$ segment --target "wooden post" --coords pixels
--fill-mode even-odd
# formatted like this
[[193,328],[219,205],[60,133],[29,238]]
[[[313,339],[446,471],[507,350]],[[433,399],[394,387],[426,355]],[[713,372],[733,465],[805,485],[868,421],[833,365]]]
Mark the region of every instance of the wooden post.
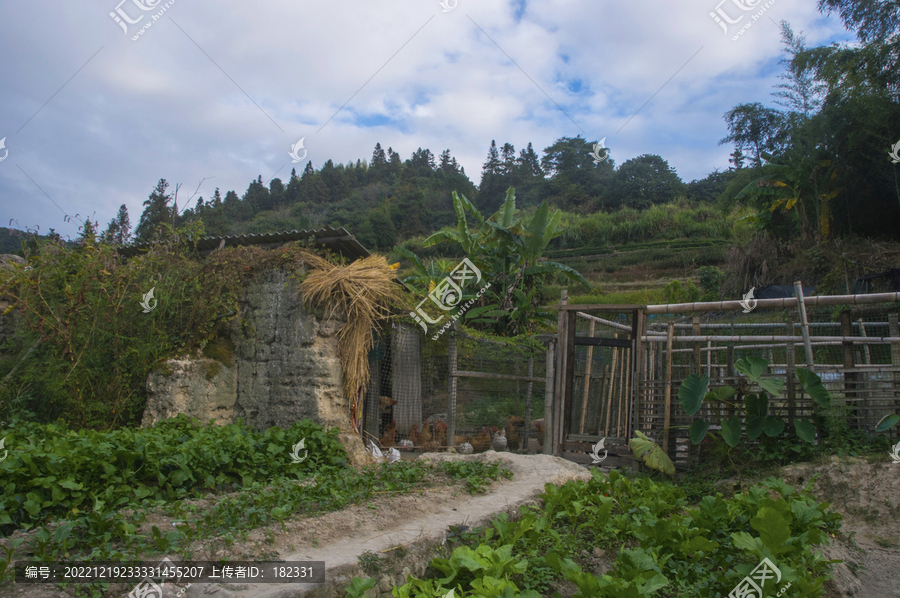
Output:
[[633,431],[633,414],[637,413],[638,405],[642,389],[643,373],[643,344],[641,340],[644,333],[645,325],[645,315],[643,309],[633,311],[632,353],[633,357],[632,376],[632,391],[630,398],[626,421],[625,438],[631,438]]
[[[858,397],[856,393],[856,389],[857,373],[844,371],[845,400],[852,402],[850,412],[856,421],[856,426],[859,425]],[[850,310],[843,310],[840,315],[841,325],[841,335],[846,337],[853,336]],[[853,344],[849,342],[843,342],[843,367],[846,369],[854,368],[854,355]]]
[[[696,373],[699,377],[701,374],[701,346],[699,341],[694,343],[694,348],[692,368],[692,372]],[[700,316],[695,314],[692,318],[692,329],[695,336],[702,336],[702,330],[700,324]]]
[[551,451],[547,454],[557,455],[557,447],[559,443],[559,433],[562,423],[562,406],[565,401],[566,381],[566,352],[568,345],[566,338],[568,329],[567,312],[564,308],[567,303],[567,289],[561,290],[560,309],[558,316],[558,328],[556,353],[557,357],[555,362],[556,372],[556,380],[552,414],[545,414],[545,426],[552,430],[551,441],[545,445],[545,453],[548,446]]
[[814,370],[814,361],[812,347],[811,347],[808,321],[802,286],[802,282],[798,280],[794,284],[795,292],[799,310],[806,354],[807,369]]
[[[524,448],[524,454],[528,453],[528,446],[531,410],[531,406],[533,386],[533,382],[529,380],[526,387],[525,409],[524,426],[524,431],[522,437],[520,448]],[[527,364],[528,370],[528,377],[532,379],[534,372],[534,357],[533,353],[529,356]]]
[[550,424],[552,421],[552,413],[554,402],[554,388],[556,380],[555,367],[556,347],[557,343],[551,341],[548,345],[546,357],[546,372],[544,418],[544,427],[543,454],[551,454],[551,432]]
[[674,327],[674,322],[670,321],[668,325],[666,361],[665,386],[664,420],[663,441],[662,448],[668,455],[669,441],[669,431],[671,420],[672,370]]
[[457,322],[453,321],[448,332],[448,348],[449,386],[448,413],[447,446],[455,447],[457,401],[457,389],[458,379],[455,373],[457,370],[458,349],[457,344]]
[[565,368],[565,390],[563,396],[563,405],[561,422],[559,428],[560,434],[557,442],[555,455],[562,456],[564,448],[564,443],[571,430],[572,413],[573,409],[573,391],[575,356],[575,342],[577,318],[576,312],[567,311],[566,353]]
[[[582,404],[581,417],[579,427],[579,434],[584,434],[584,430],[586,417],[590,383],[593,354],[593,346],[588,346],[587,353],[587,358],[585,367],[583,400]],[[593,338],[595,330],[595,320],[590,320],[589,336]]]
[[[788,411],[788,426],[792,428],[796,415],[795,390],[794,382],[795,372],[795,350],[793,342],[788,342],[786,346],[786,380]],[[786,334],[793,337],[793,322],[789,319],[786,325]]]

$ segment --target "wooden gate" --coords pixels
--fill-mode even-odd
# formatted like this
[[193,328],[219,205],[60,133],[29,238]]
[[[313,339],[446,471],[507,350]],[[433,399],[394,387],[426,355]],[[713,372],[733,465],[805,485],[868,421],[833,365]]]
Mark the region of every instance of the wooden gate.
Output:
[[[553,418],[552,453],[579,463],[592,464],[595,460],[590,454],[596,443],[603,439],[605,444],[599,454],[603,466],[632,465],[633,461],[627,442],[632,435],[634,402],[637,391],[634,373],[638,368],[640,331],[644,306],[630,305],[568,305],[564,290],[559,309],[556,382]],[[600,313],[602,318],[587,312]]]

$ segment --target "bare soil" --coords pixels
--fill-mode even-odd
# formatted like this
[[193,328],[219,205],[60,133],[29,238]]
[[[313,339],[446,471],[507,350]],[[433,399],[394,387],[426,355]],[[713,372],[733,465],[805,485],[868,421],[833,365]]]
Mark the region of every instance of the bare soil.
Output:
[[[313,598],[345,597],[346,584],[355,576],[376,577],[382,581],[367,595],[388,598],[392,586],[404,584],[408,575],[422,576],[431,559],[440,555],[449,527],[462,525],[475,528],[503,512],[514,515],[522,504],[540,506],[538,496],[546,483],[562,484],[571,479],[589,479],[587,468],[547,455],[521,455],[490,451],[476,455],[426,454],[419,458],[432,460],[467,459],[500,464],[515,473],[513,479],[493,482],[484,494],[471,496],[461,484],[448,484],[446,478],[433,480],[425,491],[404,495],[384,494],[369,503],[309,518],[299,513],[286,522],[285,532],[278,523],[248,532],[246,541],[238,535],[228,547],[223,536],[194,542],[192,559],[324,561],[327,567],[327,584],[194,584],[186,589],[172,584],[163,584],[164,598],[206,598],[291,598],[304,595]],[[826,558],[845,561],[833,566],[834,578],[826,584],[827,597],[900,598],[900,465],[836,459],[824,464],[798,464],[783,469],[781,474],[789,484],[804,486],[814,474],[820,475],[813,488],[817,498],[843,514],[845,535],[833,538],[823,551]],[[6,585],[0,588],[0,597],[31,598],[71,598],[75,588],[62,590],[50,585]],[[595,575],[610,569],[614,558],[597,549],[586,560],[595,564]],[[146,534],[153,524],[164,530],[174,520],[154,512],[141,527]],[[105,596],[125,597],[132,587],[114,583]],[[203,508],[214,499],[185,501]],[[567,596],[574,590],[562,584],[554,589]],[[144,560],[162,560],[162,555]]]

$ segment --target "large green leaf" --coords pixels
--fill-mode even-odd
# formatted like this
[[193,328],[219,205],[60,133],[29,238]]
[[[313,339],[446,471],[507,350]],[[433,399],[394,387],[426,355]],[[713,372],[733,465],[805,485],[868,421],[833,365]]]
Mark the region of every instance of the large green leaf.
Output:
[[767,420],[767,417],[763,415],[753,415],[748,417],[746,425],[746,433],[749,440],[755,440],[763,433],[765,424]]
[[797,418],[794,422],[797,435],[803,440],[811,443],[815,441],[816,435],[816,429],[813,423],[807,419],[801,419]]
[[900,421],[900,416],[895,414],[891,414],[882,418],[877,424],[875,428],[875,432],[883,432],[889,429],[895,425]]
[[688,416],[693,416],[700,409],[704,397],[706,396],[709,383],[709,377],[704,373],[702,377],[693,372],[684,381],[680,387],[678,393],[679,402]]
[[690,439],[693,444],[699,444],[705,436],[708,430],[710,423],[708,420],[698,419],[691,424],[689,431],[689,435]]
[[799,366],[796,371],[798,377],[804,390],[812,397],[819,406],[826,407],[830,405],[830,396],[827,390],[822,383],[821,378],[811,370]]
[[783,514],[776,509],[764,505],[750,521],[751,527],[760,533],[760,539],[767,548],[774,553],[781,552],[777,549],[790,537],[791,530],[790,523],[790,517]]
[[424,264],[418,256],[404,248],[399,246],[395,246],[394,251],[404,257],[412,261],[420,273],[425,273],[426,269]]
[[786,424],[784,420],[778,417],[769,416],[764,419],[763,430],[766,435],[770,437],[775,437],[779,435],[784,431]]
[[737,415],[727,420],[722,420],[721,425],[722,427],[720,433],[724,441],[732,448],[736,447],[740,441],[742,433],[741,420]]
[[764,392],[761,392],[757,394],[748,394],[744,400],[746,409],[748,416],[764,416],[768,414],[768,398]]
[[737,391],[732,386],[720,386],[707,393],[706,399],[710,401],[728,402],[735,396]]
[[637,437],[630,440],[629,444],[635,457],[639,460],[644,462],[650,468],[660,471],[669,475],[675,475],[675,468],[673,463],[663,449],[656,444],[648,437],[639,431],[634,431]]
[[780,395],[783,389],[785,380],[761,377],[767,372],[768,362],[764,359],[754,356],[749,356],[739,360],[734,364],[735,370],[745,376],[765,390],[770,394],[774,396]]

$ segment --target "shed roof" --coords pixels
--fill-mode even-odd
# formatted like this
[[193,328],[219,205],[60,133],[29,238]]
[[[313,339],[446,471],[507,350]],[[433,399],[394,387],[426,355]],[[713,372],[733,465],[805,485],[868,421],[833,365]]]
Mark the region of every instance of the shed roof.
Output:
[[[342,227],[336,229],[328,226],[313,230],[298,230],[275,233],[253,234],[219,237],[204,237],[197,240],[196,249],[201,255],[205,255],[221,247],[228,247],[252,245],[273,248],[292,241],[315,239],[315,243],[323,245],[345,257],[352,259],[364,258],[372,254],[359,243],[355,237]],[[152,243],[143,243],[130,245],[119,248],[119,253],[127,257],[135,256],[150,247]]]

